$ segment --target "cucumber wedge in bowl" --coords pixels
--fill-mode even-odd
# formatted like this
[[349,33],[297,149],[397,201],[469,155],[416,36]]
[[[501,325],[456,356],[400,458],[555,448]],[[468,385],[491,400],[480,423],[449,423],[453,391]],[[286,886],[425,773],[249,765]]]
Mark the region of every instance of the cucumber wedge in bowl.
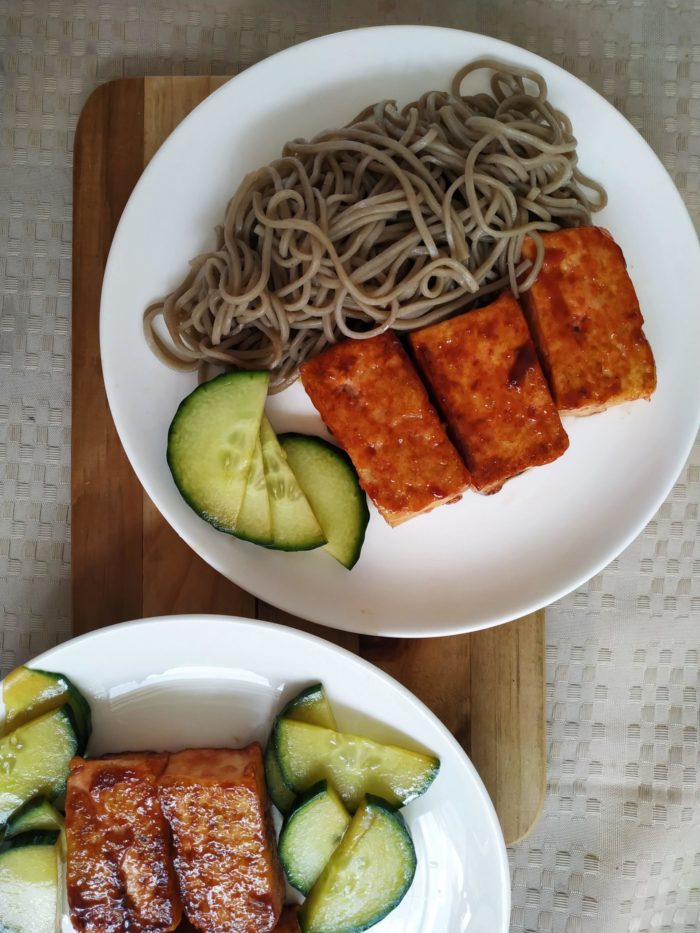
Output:
[[351,819],[336,791],[323,780],[301,797],[285,822],[279,838],[279,854],[285,874],[290,884],[304,894],[308,894],[343,838]]
[[61,797],[65,791],[69,762],[77,752],[80,744],[70,705],[66,704],[57,709],[32,720],[0,739],[0,828],[4,827],[10,817],[35,796],[41,795],[53,800]]
[[331,706],[322,683],[316,683],[304,689],[284,706],[278,718],[284,718],[332,729],[336,729],[336,722]]
[[[278,718],[287,718],[332,729],[336,728],[335,719],[322,684],[318,683],[303,690],[287,703]],[[266,781],[269,794],[276,807],[284,814],[290,811],[295,801],[295,794],[287,787],[281,774],[272,739],[267,744],[264,757]]]
[[38,797],[33,799],[25,806],[11,817],[7,824],[5,835],[5,840],[27,833],[62,831],[64,827],[64,817],[56,809],[46,797]]
[[343,837],[300,910],[299,919],[303,933],[360,933],[379,922],[399,904],[410,887],[416,868],[416,854],[409,832],[401,816],[390,809],[383,800],[368,795],[361,803]]
[[6,676],[2,684],[2,696],[5,713],[5,718],[0,735],[4,735],[26,722],[67,703],[71,710],[80,742],[78,754],[82,753],[90,736],[91,724],[91,714],[89,705],[75,685],[63,674],[46,671],[20,666]]
[[0,849],[0,930],[10,933],[55,933],[59,928],[59,896],[60,858],[57,844],[58,832],[24,833],[4,843]]
[[353,812],[367,793],[379,796],[395,807],[402,806],[424,793],[436,777],[440,762],[434,757],[392,745],[383,745],[366,738],[280,717],[274,728],[273,735],[274,745],[283,780],[290,789],[298,793],[325,779],[335,787],[347,808]]
[[295,793],[289,789],[285,783],[280,770],[272,740],[268,740],[264,753],[264,765],[267,790],[271,800],[283,816],[288,813],[293,807],[296,797]]

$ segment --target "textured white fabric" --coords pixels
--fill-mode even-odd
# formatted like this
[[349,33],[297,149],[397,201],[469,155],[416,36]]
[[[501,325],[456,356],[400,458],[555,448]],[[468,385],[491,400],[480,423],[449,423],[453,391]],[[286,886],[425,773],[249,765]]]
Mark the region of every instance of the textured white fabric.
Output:
[[[69,545],[71,202],[72,146],[78,115],[90,91],[109,78],[147,74],[235,73],[270,53],[314,35],[360,25],[419,22],[453,26],[497,36],[536,51],[584,79],[622,111],[647,138],[673,176],[696,222],[700,224],[700,0],[401,0],[259,0],[162,0],[146,3],[45,0],[0,0],[0,627],[2,672],[70,635]],[[530,837],[512,849],[513,931],[572,933],[651,931],[686,933],[700,930],[700,815],[698,807],[698,705],[700,634],[700,547],[698,543],[700,449],[698,445],[670,497],[644,532],[606,571],[549,610],[547,630],[549,785],[543,816]]]

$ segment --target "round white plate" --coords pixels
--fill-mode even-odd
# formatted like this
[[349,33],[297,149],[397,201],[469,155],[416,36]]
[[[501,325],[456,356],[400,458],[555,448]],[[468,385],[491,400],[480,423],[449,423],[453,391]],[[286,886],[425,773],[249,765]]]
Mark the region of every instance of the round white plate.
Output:
[[[125,450],[146,491],[175,530],[214,568],[255,594],[297,615],[342,629],[393,635],[434,635],[477,629],[525,614],[566,594],[605,566],[636,536],[666,497],[687,456],[698,427],[700,383],[697,348],[700,344],[700,252],[697,239],[678,193],[654,153],[619,113],[579,80],[537,56],[494,39],[449,29],[392,26],[335,34],[286,50],[243,72],[200,105],[172,134],[146,169],[127,206],[114,239],[104,279],[101,314],[102,363],[110,406]],[[608,228],[622,247],[638,293],[658,371],[658,388],[651,402],[636,402],[589,418],[564,420],[571,446],[561,459],[513,479],[495,497],[468,492],[458,504],[439,508],[392,531],[373,509],[362,558],[350,574],[323,551],[295,554],[270,552],[215,531],[189,509],[173,484],[165,459],[167,429],[179,402],[195,385],[195,376],[174,373],[153,357],[142,336],[143,308],[179,283],[189,259],[210,245],[228,199],[247,170],[274,159],[287,139],[312,134],[351,119],[365,103],[390,96],[407,103],[429,88],[446,88],[451,76],[464,62],[487,55],[539,70],[548,80],[551,100],[572,118],[583,169],[606,184],[611,203],[594,221]],[[275,428],[326,433],[299,383],[268,404]]]
[[[281,705],[303,687],[322,679],[341,729],[431,752],[440,757],[441,765],[437,778],[426,794],[403,809],[417,852],[417,874],[402,904],[374,929],[379,933],[503,933],[509,926],[510,882],[505,846],[492,804],[473,766],[450,733],[430,711],[406,689],[371,664],[319,638],[277,625],[242,619],[211,616],[179,616],[116,625],[73,640],[38,656],[29,666],[66,673],[89,700],[93,715],[93,732],[88,751],[92,755],[129,750],[177,750],[187,747],[238,747],[255,740],[265,743],[273,720]],[[73,929],[66,915],[62,928],[65,933]]]

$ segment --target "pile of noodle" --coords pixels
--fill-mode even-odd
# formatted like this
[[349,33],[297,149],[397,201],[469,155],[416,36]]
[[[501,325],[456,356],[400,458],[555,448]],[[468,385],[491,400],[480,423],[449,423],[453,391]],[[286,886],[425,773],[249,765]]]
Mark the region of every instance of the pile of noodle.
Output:
[[[300,363],[343,338],[365,339],[389,329],[408,332],[484,302],[484,297],[508,287],[517,295],[531,286],[542,264],[542,232],[590,223],[591,213],[605,206],[605,190],[578,170],[575,140],[569,119],[548,102],[545,82],[538,74],[480,59],[459,70],[449,91],[432,91],[401,109],[386,99],[366,109],[344,128],[324,131],[310,141],[295,140],[286,144],[280,159],[247,175],[229,202],[214,251],[197,256],[181,286],[146,310],[143,327],[153,349],[168,365],[190,370],[212,363],[229,368],[271,370],[271,391],[278,391],[296,380]],[[463,78],[482,67],[492,70],[490,93],[461,96]],[[520,260],[524,238],[531,237],[539,249],[533,264]],[[154,325],[162,315],[167,336]]]

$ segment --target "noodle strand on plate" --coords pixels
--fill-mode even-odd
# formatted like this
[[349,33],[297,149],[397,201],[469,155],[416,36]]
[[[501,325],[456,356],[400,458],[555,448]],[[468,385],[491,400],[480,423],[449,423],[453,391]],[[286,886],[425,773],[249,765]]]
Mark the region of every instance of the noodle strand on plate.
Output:
[[[196,257],[180,287],[145,310],[144,329],[149,345],[164,362],[176,368],[195,369],[210,365],[271,370],[271,391],[279,391],[296,380],[300,364],[341,338],[366,339],[391,328],[402,332],[419,328],[471,307],[505,287],[517,294],[531,286],[544,258],[540,233],[587,223],[606,203],[605,189],[578,170],[575,138],[568,118],[549,103],[544,79],[535,73],[484,59],[470,63],[455,74],[450,91],[432,91],[401,109],[389,99],[366,108],[347,127],[322,132],[311,140],[288,141],[280,159],[247,175],[228,204],[214,251]],[[481,68],[491,70],[490,93],[462,96],[463,79]],[[526,236],[535,242],[538,254],[532,265],[520,258]],[[163,319],[167,337],[155,322]]]

